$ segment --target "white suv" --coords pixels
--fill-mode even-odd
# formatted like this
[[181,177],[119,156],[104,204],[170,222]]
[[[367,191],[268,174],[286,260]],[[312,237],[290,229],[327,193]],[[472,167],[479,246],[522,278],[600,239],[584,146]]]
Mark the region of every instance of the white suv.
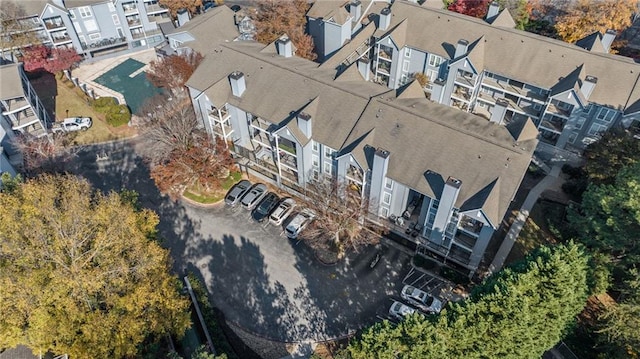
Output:
[[91,118],[87,117],[74,117],[70,118],[65,118],[61,124],[52,128],[52,132],[56,133],[59,132],[72,132],[81,130],[86,131],[92,126],[92,122]]
[[315,213],[310,210],[304,210],[296,215],[286,227],[285,232],[289,239],[297,239],[299,234],[308,226],[308,224],[312,222],[315,217]]

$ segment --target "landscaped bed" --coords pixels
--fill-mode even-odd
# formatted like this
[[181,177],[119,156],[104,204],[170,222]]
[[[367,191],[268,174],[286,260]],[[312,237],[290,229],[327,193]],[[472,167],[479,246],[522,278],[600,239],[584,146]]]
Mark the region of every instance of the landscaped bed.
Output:
[[212,204],[217,203],[223,200],[228,190],[241,179],[243,173],[239,172],[232,172],[226,179],[222,181],[220,188],[214,191],[207,192],[197,186],[193,186],[188,188],[184,191],[183,196],[192,201],[202,204]]

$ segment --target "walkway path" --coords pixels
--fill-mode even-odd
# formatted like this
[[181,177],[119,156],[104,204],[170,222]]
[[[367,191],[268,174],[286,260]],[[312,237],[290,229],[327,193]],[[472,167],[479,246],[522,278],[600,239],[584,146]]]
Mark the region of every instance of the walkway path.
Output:
[[560,177],[561,167],[561,163],[557,163],[552,168],[549,174],[533,188],[531,189],[522,206],[516,218],[512,224],[495,257],[489,268],[490,273],[494,273],[500,270],[504,264],[521,231],[529,216],[531,210],[536,203],[541,194],[546,190],[555,186],[559,182],[564,180]]

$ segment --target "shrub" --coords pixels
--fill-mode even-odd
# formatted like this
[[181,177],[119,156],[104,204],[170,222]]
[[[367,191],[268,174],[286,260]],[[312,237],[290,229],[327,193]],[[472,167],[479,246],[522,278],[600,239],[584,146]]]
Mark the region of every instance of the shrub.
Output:
[[100,97],[93,101],[93,107],[99,112],[104,113],[108,113],[109,109],[113,107],[118,106],[118,102],[116,98],[112,97]]
[[438,264],[434,261],[421,255],[415,255],[413,259],[414,265],[421,268],[428,270],[432,270],[438,266]]
[[116,127],[126,124],[130,121],[131,117],[131,113],[127,105],[117,105],[109,108],[106,114],[106,120],[109,125]]
[[457,284],[466,285],[470,283],[470,279],[468,277],[461,273],[453,269],[446,267],[442,267],[440,271],[440,275],[444,278],[449,280]]

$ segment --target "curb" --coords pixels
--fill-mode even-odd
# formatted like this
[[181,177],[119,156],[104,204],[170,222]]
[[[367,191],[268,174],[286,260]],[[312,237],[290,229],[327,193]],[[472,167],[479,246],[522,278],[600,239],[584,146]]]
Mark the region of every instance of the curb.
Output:
[[200,203],[196,201],[192,200],[188,198],[181,194],[180,198],[181,202],[184,202],[189,205],[194,207],[205,208],[212,208],[219,207],[224,204],[224,198],[219,201],[214,203],[206,204]]

